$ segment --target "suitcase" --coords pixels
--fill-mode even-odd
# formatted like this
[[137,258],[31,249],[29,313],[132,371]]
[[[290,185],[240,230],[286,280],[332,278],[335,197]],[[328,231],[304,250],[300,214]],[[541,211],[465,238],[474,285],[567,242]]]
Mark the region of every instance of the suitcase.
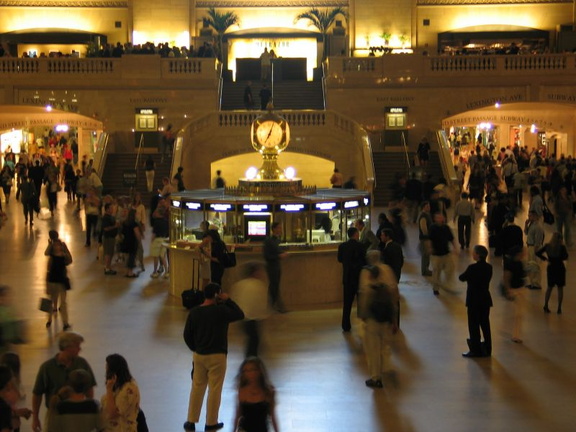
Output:
[[182,303],[184,308],[189,309],[198,306],[204,302],[204,295],[203,291],[193,289],[189,289],[182,292],[181,296],[182,298]]

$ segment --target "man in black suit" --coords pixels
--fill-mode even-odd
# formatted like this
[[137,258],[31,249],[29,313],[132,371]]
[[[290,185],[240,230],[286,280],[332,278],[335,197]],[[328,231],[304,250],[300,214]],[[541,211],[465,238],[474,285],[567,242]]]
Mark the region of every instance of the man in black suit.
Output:
[[400,244],[393,240],[393,231],[390,229],[384,229],[381,233],[379,248],[381,252],[381,259],[383,263],[389,265],[392,269],[396,277],[398,282],[400,281],[401,271],[404,261],[402,248]]
[[[483,245],[476,245],[473,250],[473,257],[476,263],[470,265],[463,274],[459,276],[459,280],[467,282],[466,305],[467,309],[469,333],[470,337],[468,341],[469,351],[462,354],[466,358],[491,356],[491,334],[489,316],[491,308],[493,304],[489,290],[492,273],[492,266],[485,261],[489,251]],[[481,343],[480,332],[480,328],[484,337],[484,343]]]
[[343,300],[342,323],[342,331],[349,332],[351,328],[350,316],[353,302],[358,292],[360,272],[366,263],[365,258],[365,248],[359,241],[359,232],[357,228],[351,227],[347,230],[348,240],[340,245],[338,249],[338,261],[343,265]]

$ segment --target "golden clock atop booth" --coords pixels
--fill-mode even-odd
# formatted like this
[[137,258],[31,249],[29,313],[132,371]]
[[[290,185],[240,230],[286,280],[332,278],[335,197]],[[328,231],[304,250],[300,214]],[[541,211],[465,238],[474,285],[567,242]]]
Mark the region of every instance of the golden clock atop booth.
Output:
[[252,122],[251,131],[251,139],[253,148],[260,153],[273,153],[277,154],[281,152],[288,146],[290,138],[290,130],[287,121],[283,118],[273,113],[271,109],[265,114],[258,117]]

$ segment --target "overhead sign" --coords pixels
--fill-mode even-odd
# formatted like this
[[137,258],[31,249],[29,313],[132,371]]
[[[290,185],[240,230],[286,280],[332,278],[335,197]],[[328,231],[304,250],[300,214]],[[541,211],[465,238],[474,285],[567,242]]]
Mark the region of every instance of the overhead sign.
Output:
[[265,212],[269,211],[271,205],[267,204],[244,204],[242,207],[243,211],[248,212]]
[[328,211],[329,210],[333,210],[337,208],[338,208],[338,203],[332,202],[326,202],[322,203],[316,203],[315,205],[315,209],[318,210]]
[[208,205],[208,209],[218,212],[226,212],[230,211],[235,210],[235,206],[233,204],[221,203],[213,203]]
[[308,206],[307,204],[299,203],[287,203],[285,204],[280,204],[276,206],[276,210],[278,211],[291,212],[298,212],[308,210]]
[[185,202],[185,207],[190,210],[202,210],[202,203],[198,202]]

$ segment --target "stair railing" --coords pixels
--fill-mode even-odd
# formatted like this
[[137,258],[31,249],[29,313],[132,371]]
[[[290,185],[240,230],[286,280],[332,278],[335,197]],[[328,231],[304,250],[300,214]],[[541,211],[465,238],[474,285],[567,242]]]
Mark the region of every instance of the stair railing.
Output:
[[458,181],[454,167],[451,154],[449,148],[448,140],[445,131],[439,129],[436,133],[436,137],[438,145],[438,154],[440,161],[444,177],[450,184],[455,185]]
[[136,159],[134,169],[137,170],[139,166],[142,147],[143,145],[144,137],[143,132],[140,136],[139,142]]
[[407,174],[409,175],[411,171],[411,167],[410,158],[407,145],[405,136],[404,132],[402,132],[401,137],[401,139],[403,147],[406,160],[407,168]]
[[107,156],[107,149],[109,138],[109,133],[103,132],[99,135],[97,142],[96,149],[93,159],[93,169],[100,179],[102,177]]
[[321,79],[322,89],[322,95],[323,109],[326,109],[326,78],[325,78],[327,74],[325,69],[328,67],[327,62],[322,62],[321,65],[322,75]]

